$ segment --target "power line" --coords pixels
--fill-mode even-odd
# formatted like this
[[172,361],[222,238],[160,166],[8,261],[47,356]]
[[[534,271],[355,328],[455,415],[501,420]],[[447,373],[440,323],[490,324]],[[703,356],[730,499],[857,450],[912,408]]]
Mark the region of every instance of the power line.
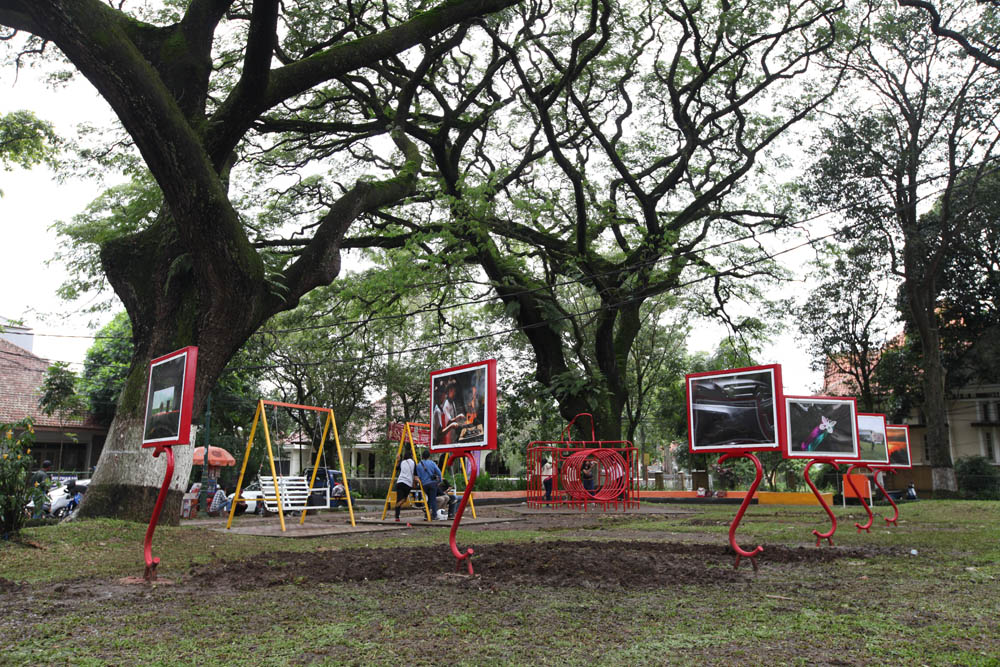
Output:
[[[862,201],[853,201],[833,209],[811,215],[781,227],[748,234],[665,257],[660,257],[622,268],[591,274],[591,278],[611,276],[683,257],[693,257],[762,236],[801,227],[806,224],[863,203]],[[277,365],[240,367],[229,370],[252,370],[309,366],[332,362],[356,362],[370,357],[424,351],[507,334],[547,325],[553,322],[596,313],[608,307],[619,307],[642,299],[632,298],[597,308],[547,319],[535,324],[506,329],[495,332],[402,350],[375,354],[368,357]],[[364,325],[374,322],[409,318],[414,316],[500,300],[501,295],[487,294],[470,300],[433,308],[422,308],[404,313],[338,322],[333,324],[320,324],[276,330],[259,330],[252,335],[272,335],[355,325]],[[777,257],[823,241],[845,231],[864,226],[866,222],[858,222],[796,245],[726,269],[710,276],[702,276],[676,285],[673,289],[680,289],[769,261]],[[585,283],[583,279],[575,278],[538,287],[507,293],[507,298],[549,291],[556,288]],[[122,340],[125,336],[52,334],[32,332],[39,337]],[[948,177],[951,170],[924,178],[916,184],[921,185]],[[917,198],[916,204],[944,192],[947,188],[940,188]],[[966,169],[991,163],[1000,160],[999,155],[968,166]],[[417,286],[443,285],[454,283],[428,282]],[[899,212],[910,205],[896,206],[891,212]],[[998,172],[1000,169],[991,169],[986,174]],[[878,198],[888,197],[888,194],[881,194]],[[77,365],[81,362],[62,362]]]

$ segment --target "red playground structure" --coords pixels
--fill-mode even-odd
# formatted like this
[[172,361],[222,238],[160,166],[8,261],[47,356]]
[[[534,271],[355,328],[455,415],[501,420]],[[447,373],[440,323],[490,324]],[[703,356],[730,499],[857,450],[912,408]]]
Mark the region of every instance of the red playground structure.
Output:
[[[638,478],[634,467],[638,462],[636,448],[628,441],[604,441],[596,439],[593,416],[588,413],[582,413],[573,418],[563,430],[558,441],[535,441],[529,444],[527,452],[528,483],[526,496],[527,506],[533,509],[563,507],[586,510],[592,506],[599,506],[606,512],[611,505],[616,511],[621,506],[622,510],[639,507]],[[569,440],[570,429],[580,416],[591,417],[591,438],[587,440]],[[584,463],[588,461],[592,476],[587,480],[584,471]],[[592,488],[586,489],[588,480]],[[545,483],[550,478],[550,485]]]

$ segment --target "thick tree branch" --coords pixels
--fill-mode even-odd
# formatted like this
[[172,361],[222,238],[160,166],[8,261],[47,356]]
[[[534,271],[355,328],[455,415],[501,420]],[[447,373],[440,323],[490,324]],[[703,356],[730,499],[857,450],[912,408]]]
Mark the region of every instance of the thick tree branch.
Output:
[[963,34],[947,28],[942,25],[942,18],[936,7],[932,3],[925,0],[897,0],[901,6],[922,9],[930,15],[930,26],[933,34],[950,39],[956,42],[972,57],[984,64],[1000,69],[1000,59],[994,57],[972,44]]
[[272,71],[266,92],[256,98],[238,99],[232,95],[225,100],[210,120],[214,129],[207,144],[214,161],[218,163],[232,150],[255,118],[268,109],[307,91],[317,85],[400,53],[459,23],[504,9],[516,4],[521,0],[448,0],[437,7],[416,16],[401,24],[351,42],[337,45],[323,52]]

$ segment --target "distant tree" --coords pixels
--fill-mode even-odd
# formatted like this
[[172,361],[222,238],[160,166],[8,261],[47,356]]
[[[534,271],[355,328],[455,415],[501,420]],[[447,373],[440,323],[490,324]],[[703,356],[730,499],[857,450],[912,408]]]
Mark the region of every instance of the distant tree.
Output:
[[79,383],[81,394],[86,396],[90,412],[100,423],[108,425],[112,422],[120,394],[125,384],[133,352],[131,325],[127,313],[121,312],[97,332],[94,342],[86,352],[83,369]]
[[873,412],[881,398],[875,379],[883,352],[893,337],[898,316],[895,307],[895,286],[884,266],[884,258],[861,245],[846,249],[826,243],[816,254],[821,257],[819,270],[812,275],[823,280],[795,310],[798,332],[801,338],[807,341],[813,358],[813,369],[827,372],[831,370],[847,378],[864,411]]
[[67,430],[67,427],[74,418],[78,418],[84,415],[86,407],[86,400],[77,390],[78,378],[66,362],[55,362],[47,368],[41,387],[41,393],[38,403],[39,407],[44,414],[48,416],[56,415],[60,426],[60,450],[59,459],[55,462],[58,469],[63,466],[62,457],[64,437],[76,442],[76,434]]
[[[996,125],[1000,118],[1000,99],[996,94],[1000,72],[961,55],[949,42],[926,32],[917,16],[900,16],[885,2],[857,7],[867,48],[834,60],[854,73],[856,83],[875,95],[876,104],[868,99],[844,102],[843,110],[832,114],[834,121],[823,133],[807,190],[812,203],[827,209],[842,208],[849,223],[842,229],[844,238],[884,255],[886,267],[902,280],[905,314],[920,345],[922,406],[927,422],[926,440],[930,452],[934,488],[955,490],[945,411],[946,371],[942,356],[942,336],[938,312],[944,287],[939,278],[969,219],[962,210],[960,191],[977,184],[994,169],[992,160],[998,155]],[[921,200],[930,189],[938,193],[938,215],[921,215]]]
[[[554,397],[564,420],[583,412],[594,414],[601,437],[619,440],[633,382],[628,360],[642,328],[645,303],[679,293],[690,280],[703,280],[724,311],[728,297],[775,271],[759,245],[739,240],[785,226],[784,201],[746,183],[784,132],[817,109],[835,85],[817,71],[806,87],[790,84],[844,34],[839,3],[700,3],[675,7],[661,2],[602,3],[525,3],[510,12],[509,24],[487,26],[483,47],[445,58],[440,77],[422,81],[416,91],[439,124],[433,131],[411,123],[402,129],[427,148],[434,189],[425,191],[427,224],[418,226],[398,216],[373,216],[357,228],[380,242],[428,248],[442,264],[472,263],[481,267],[494,293],[532,346],[535,377]],[[371,106],[381,108],[389,97],[375,92]]]

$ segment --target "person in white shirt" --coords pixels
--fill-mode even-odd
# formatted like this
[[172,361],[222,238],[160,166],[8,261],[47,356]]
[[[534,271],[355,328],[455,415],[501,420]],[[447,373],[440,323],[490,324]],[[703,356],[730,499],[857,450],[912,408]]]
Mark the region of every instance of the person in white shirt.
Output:
[[399,463],[399,473],[397,477],[395,491],[396,489],[395,521],[400,521],[400,511],[402,503],[406,501],[414,484],[414,476],[415,464],[410,451],[404,448],[401,459]]
[[541,475],[545,492],[545,500],[550,501],[552,496],[553,474],[553,465],[545,458],[542,459],[543,464],[541,468]]

